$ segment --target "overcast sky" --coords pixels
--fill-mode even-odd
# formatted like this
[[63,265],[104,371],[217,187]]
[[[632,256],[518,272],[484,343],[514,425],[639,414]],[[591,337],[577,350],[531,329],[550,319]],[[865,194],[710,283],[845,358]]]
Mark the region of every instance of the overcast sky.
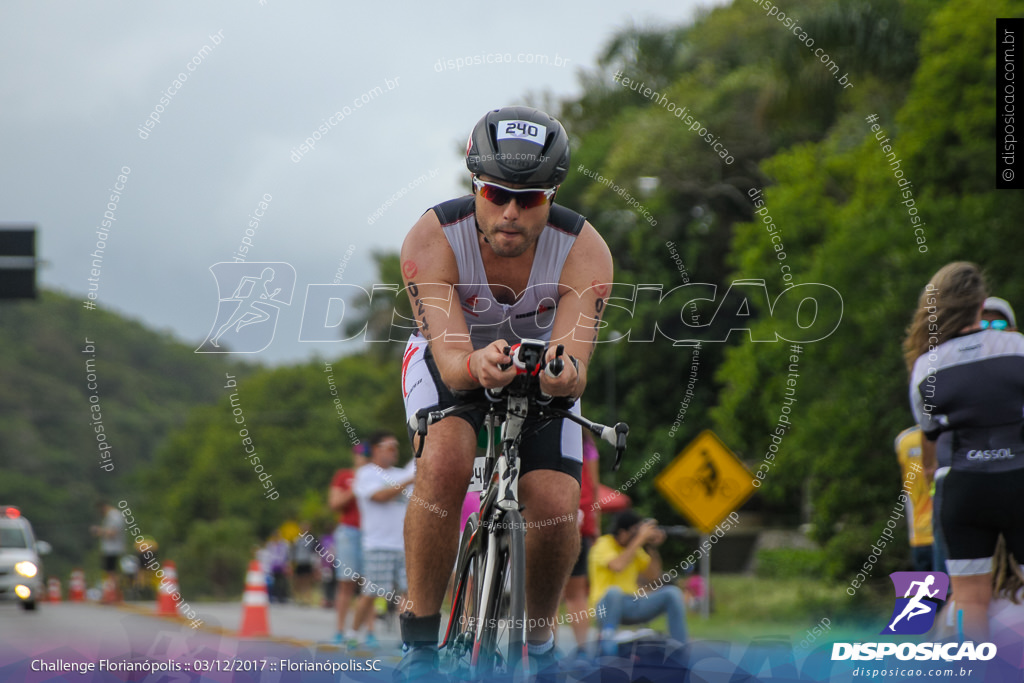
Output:
[[[562,97],[579,92],[578,69],[591,67],[614,31],[630,25],[684,23],[711,0],[598,2],[492,4],[349,3],[252,0],[245,2],[73,2],[46,0],[5,0],[0,16],[0,222],[32,222],[39,226],[40,283],[85,300],[92,286],[96,302],[198,346],[210,332],[218,312],[218,289],[210,266],[234,258],[256,211],[264,213],[252,231],[247,261],[286,262],[295,268],[296,282],[290,305],[283,305],[272,344],[252,359],[274,364],[339,353],[344,345],[298,342],[307,283],[332,283],[343,264],[342,283],[365,285],[375,279],[370,254],[373,249],[397,250],[410,225],[429,206],[464,192],[465,167],[456,150],[487,109],[522,102],[528,94]],[[416,185],[370,226],[367,220],[390,196],[410,184]],[[98,240],[105,237],[98,276],[92,270]],[[314,132],[320,138],[309,151],[299,148]],[[484,63],[456,69],[446,63],[475,60]],[[105,218],[111,194],[118,194],[111,215]]]

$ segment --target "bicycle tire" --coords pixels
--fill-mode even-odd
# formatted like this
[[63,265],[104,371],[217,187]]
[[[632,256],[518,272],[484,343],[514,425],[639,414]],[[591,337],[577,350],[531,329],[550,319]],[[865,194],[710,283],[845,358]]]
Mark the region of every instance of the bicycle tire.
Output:
[[471,676],[471,658],[475,643],[475,632],[474,625],[480,614],[480,544],[478,539],[474,536],[478,528],[479,513],[474,512],[468,520],[462,534],[456,562],[456,580],[452,587],[452,592],[449,623],[440,648],[442,669],[454,678],[468,680]]
[[[496,574],[489,595],[480,596],[485,612],[477,665],[477,671],[511,674],[519,668],[526,655],[525,540],[525,527],[520,511],[512,510],[504,513],[495,532],[498,537],[498,561]],[[507,607],[505,603],[506,591],[508,595]]]

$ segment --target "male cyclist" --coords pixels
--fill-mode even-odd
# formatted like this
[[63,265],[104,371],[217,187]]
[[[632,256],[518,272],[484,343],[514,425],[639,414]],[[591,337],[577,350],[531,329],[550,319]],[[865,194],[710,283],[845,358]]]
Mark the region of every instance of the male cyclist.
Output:
[[[467,145],[466,165],[472,174],[473,194],[441,203],[424,213],[408,234],[401,250],[402,270],[418,327],[405,350],[402,380],[407,416],[426,406],[447,407],[490,388],[504,387],[515,378],[515,368],[500,369],[510,361],[505,349],[523,337],[550,341],[547,359],[554,358],[556,344],[563,344],[569,359],[559,377],[540,376],[541,389],[550,396],[579,398],[587,385],[587,372],[613,270],[609,248],[582,215],[553,203],[554,194],[569,170],[570,152],[567,134],[557,119],[529,107],[508,107],[488,112],[474,127]],[[410,506],[404,523],[410,610],[401,616],[402,637],[407,650],[396,676],[407,680],[437,668],[441,605],[457,552],[459,514],[470,478],[483,410],[432,424],[416,474],[415,493],[422,500],[454,514],[441,516],[424,505]],[[554,660],[553,624],[562,591],[579,551],[579,533],[575,521],[580,492],[582,445],[580,426],[558,419],[523,435],[519,495],[526,523],[526,584],[529,658],[542,668]]]

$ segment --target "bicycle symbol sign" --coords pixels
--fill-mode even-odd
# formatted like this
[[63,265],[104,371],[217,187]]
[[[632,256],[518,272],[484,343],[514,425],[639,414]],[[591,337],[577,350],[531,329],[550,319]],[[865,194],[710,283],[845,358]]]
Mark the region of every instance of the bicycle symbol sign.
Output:
[[708,534],[729,514],[741,505],[754,491],[753,476],[724,443],[710,430],[704,430],[687,446],[678,455],[655,479],[655,486],[667,501],[688,518],[698,529]]

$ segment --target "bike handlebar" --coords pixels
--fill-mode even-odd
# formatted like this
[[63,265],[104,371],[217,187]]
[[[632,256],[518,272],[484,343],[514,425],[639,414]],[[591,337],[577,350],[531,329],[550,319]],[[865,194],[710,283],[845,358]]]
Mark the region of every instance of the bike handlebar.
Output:
[[546,344],[542,341],[525,339],[512,347],[506,347],[505,351],[512,363],[498,366],[505,370],[515,364],[518,378],[506,393],[504,387],[485,390],[485,400],[464,403],[441,410],[426,408],[420,410],[408,420],[409,428],[421,437],[415,456],[420,457],[429,425],[447,417],[484,406],[490,409],[501,400],[503,392],[510,396],[526,396],[540,408],[540,419],[547,420],[561,418],[575,422],[615,448],[616,454],[613,471],[619,469],[629,429],[625,423],[620,422],[611,427],[593,422],[582,416],[573,414],[569,410],[552,405],[553,398],[540,391],[536,377],[543,370],[549,377],[558,377],[564,369],[564,345],[557,345],[554,359],[547,363],[543,360],[546,354]]
[[[548,420],[561,418],[573,421],[589,431],[596,437],[612,445],[616,451],[616,457],[611,471],[618,471],[626,445],[629,428],[626,423],[619,422],[612,426],[600,424],[561,408],[547,406],[546,410],[551,414],[541,417]],[[477,401],[466,403],[440,410],[425,408],[420,410],[409,419],[408,426],[421,438],[414,457],[421,457],[425,438],[430,425],[448,417],[480,407],[483,402]],[[489,399],[487,403],[495,403],[494,399]]]

